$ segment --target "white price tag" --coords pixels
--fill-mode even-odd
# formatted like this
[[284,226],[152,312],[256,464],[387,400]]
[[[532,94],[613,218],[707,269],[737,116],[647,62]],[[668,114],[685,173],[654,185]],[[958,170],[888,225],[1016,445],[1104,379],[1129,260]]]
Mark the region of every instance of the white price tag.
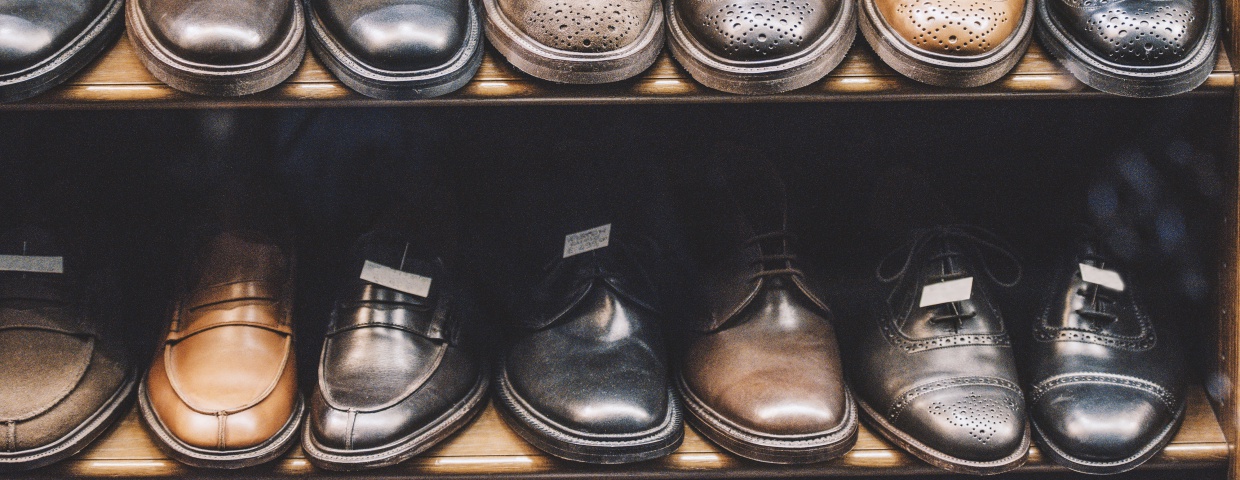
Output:
[[606,247],[609,245],[611,224],[608,224],[572,234],[566,236],[563,252],[563,258],[567,258],[579,254]]
[[428,296],[432,280],[431,278],[395,269],[370,261],[365,261],[360,277],[362,280],[399,291],[424,298]]
[[1086,282],[1102,286],[1115,291],[1120,292],[1124,291],[1125,285],[1119,273],[1114,271],[1095,267],[1080,262],[1079,266],[1081,274],[1082,280]]
[[958,279],[937,283],[927,285],[923,287],[919,307],[924,307],[967,300],[971,298],[971,293],[973,281],[973,277],[966,277]]
[[0,255],[0,271],[64,274],[64,261],[63,257],[55,256],[35,256],[13,255]]

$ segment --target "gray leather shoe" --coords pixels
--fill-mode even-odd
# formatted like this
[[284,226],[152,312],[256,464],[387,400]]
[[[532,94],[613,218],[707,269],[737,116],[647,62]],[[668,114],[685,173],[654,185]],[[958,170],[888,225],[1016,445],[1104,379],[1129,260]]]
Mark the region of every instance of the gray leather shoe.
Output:
[[1059,463],[1075,471],[1097,474],[1120,473],[1137,467],[1156,454],[1172,439],[1184,417],[1187,373],[1180,346],[1169,329],[1162,328],[1140,300],[1142,289],[1122,263],[1104,255],[1096,241],[1084,238],[1056,260],[1035,294],[1042,302],[1034,318],[1029,358],[1029,408],[1035,436],[1044,452]]
[[[308,425],[304,432],[303,447],[312,463],[326,469],[348,471],[392,465],[423,452],[466,425],[484,409],[489,380],[485,366],[464,343],[464,330],[476,313],[466,290],[446,267],[441,256],[419,242],[392,231],[378,231],[363,236],[355,246],[348,280],[334,309],[321,355],[318,385],[311,402]],[[418,285],[419,279],[429,279],[429,284]]]
[[33,97],[65,81],[92,61],[118,38],[123,28],[122,14],[123,0],[11,0],[0,3],[0,102],[11,102]]
[[804,87],[822,78],[840,63],[852,44],[856,34],[856,2],[843,0],[667,0],[669,41],[673,55],[696,80],[711,88],[738,94],[772,94]]
[[[870,290],[870,311],[856,322],[857,332],[848,344],[854,349],[844,358],[864,416],[878,433],[926,462],[954,473],[993,474],[1017,468],[1025,461],[1031,441],[1011,343],[1002,315],[990,291],[997,286],[1011,286],[1020,279],[1020,265],[987,232],[966,227],[939,227],[916,232],[908,243],[890,253],[877,269],[877,281]],[[1011,282],[1000,279],[1010,270],[1016,274]],[[1010,263],[1012,268],[999,270],[999,266]],[[964,287],[952,292],[950,286]]]
[[127,21],[129,36],[141,61],[156,78],[174,88],[199,95],[240,96],[272,88],[291,76],[304,59],[304,19],[301,3],[295,0],[128,0],[127,5]]
[[320,59],[345,84],[365,95],[385,99],[412,99],[438,96],[460,89],[474,76],[482,61],[482,31],[479,7],[471,0],[306,0],[313,49]]
[[27,470],[63,460],[83,449],[128,410],[138,380],[116,317],[119,307],[115,284],[96,266],[85,265],[81,256],[69,254],[50,233],[40,228],[24,227],[0,235],[0,386],[0,456],[0,471]]

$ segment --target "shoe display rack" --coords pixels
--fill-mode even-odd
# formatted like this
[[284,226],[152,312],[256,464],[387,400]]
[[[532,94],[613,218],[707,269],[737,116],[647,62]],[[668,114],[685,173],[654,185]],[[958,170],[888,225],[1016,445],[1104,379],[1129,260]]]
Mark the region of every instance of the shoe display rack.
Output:
[[[530,78],[506,63],[494,50],[488,50],[478,75],[463,89],[439,98],[398,102],[367,98],[340,84],[311,53],[292,79],[269,91],[238,98],[207,98],[179,92],[159,82],[144,69],[127,38],[123,38],[101,58],[65,84],[33,99],[0,105],[0,114],[22,115],[21,111],[111,109],[285,108],[352,107],[647,104],[865,102],[935,100],[1004,102],[1015,98],[1073,100],[1116,98],[1086,87],[1055,62],[1036,42],[1012,72],[993,84],[971,89],[935,88],[906,79],[883,64],[860,38],[839,68],[809,87],[778,95],[742,96],[713,91],[693,81],[665,52],[650,70],[631,80],[601,85],[558,85]],[[660,460],[617,466],[579,464],[555,459],[521,440],[491,406],[473,424],[426,453],[393,467],[350,474],[357,477],[418,478],[800,478],[843,476],[934,475],[945,473],[907,454],[863,426],[856,447],[841,458],[817,464],[785,466],[748,462],[724,451],[687,426],[684,443],[675,453]],[[1221,263],[1217,266],[1219,307],[1212,331],[1218,336],[1199,343],[1218,348],[1212,371],[1199,374],[1212,385],[1193,385],[1183,426],[1171,443],[1140,470],[1226,469],[1229,478],[1240,479],[1240,336],[1240,123],[1240,73],[1230,58],[1240,58],[1240,0],[1227,0],[1225,48],[1207,82],[1187,95],[1232,104],[1230,157],[1225,160],[1228,192],[1222,218]],[[297,477],[336,475],[313,468],[298,447],[274,462],[240,472],[211,472],[185,466],[160,451],[132,411],[92,445],[68,461],[13,477],[84,478],[194,476]],[[1020,473],[1067,472],[1034,447]]]

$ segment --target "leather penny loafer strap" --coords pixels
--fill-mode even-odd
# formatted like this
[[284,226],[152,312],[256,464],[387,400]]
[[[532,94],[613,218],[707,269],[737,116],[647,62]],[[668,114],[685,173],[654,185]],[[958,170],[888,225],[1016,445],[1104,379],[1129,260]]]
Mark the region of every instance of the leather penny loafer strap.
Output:
[[432,304],[428,305],[425,299],[420,299],[378,286],[366,286],[361,293],[359,301],[339,304],[333,312],[333,318],[327,335],[332,336],[342,332],[361,328],[382,327],[403,330],[435,341],[446,341],[449,337],[447,324],[452,301],[451,296],[441,292]]
[[70,335],[95,337],[97,333],[92,322],[85,321],[73,310],[58,306],[17,310],[0,307],[0,331],[16,329],[29,329],[50,331]]
[[269,282],[259,281],[242,281],[216,285],[199,289],[190,294],[188,300],[184,303],[185,307],[191,310],[207,306],[234,301],[256,300],[279,301],[281,289],[279,285],[273,285]]

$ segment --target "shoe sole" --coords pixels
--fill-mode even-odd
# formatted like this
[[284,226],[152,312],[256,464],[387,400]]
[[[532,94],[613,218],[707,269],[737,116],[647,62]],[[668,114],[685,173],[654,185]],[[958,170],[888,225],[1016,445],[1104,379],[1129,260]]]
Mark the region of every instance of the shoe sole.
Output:
[[317,467],[334,471],[354,471],[389,466],[403,462],[429,449],[469,424],[485,410],[489,384],[490,373],[484,368],[471,391],[466,397],[428,425],[398,441],[380,447],[370,448],[363,451],[346,451],[325,447],[316,440],[310,428],[304,429],[302,445],[308,459]]
[[865,414],[864,421],[886,439],[918,458],[938,468],[954,473],[978,475],[995,475],[1013,470],[1024,464],[1027,459],[1031,440],[1029,421],[1024,422],[1023,436],[1020,446],[1009,456],[998,460],[987,462],[978,462],[954,457],[927,446],[896,428],[879,415],[863,401],[858,399],[857,403]]
[[162,450],[173,458],[192,467],[222,469],[237,469],[258,465],[274,459],[284,454],[296,443],[298,429],[304,410],[304,401],[299,393],[294,411],[286,423],[276,435],[262,444],[247,449],[231,450],[208,450],[188,445],[178,439],[166,429],[151,406],[145,380],[140,384],[138,397],[139,409],[143,423],[153,435],[154,443]]
[[365,96],[387,100],[407,100],[429,98],[443,95],[460,89],[472,79],[481,65],[483,48],[481,20],[481,13],[473,1],[468,1],[469,17],[466,34],[467,42],[447,63],[430,68],[413,71],[397,71],[383,70],[367,65],[346,50],[327,30],[307,0],[305,0],[311,41],[310,45],[317,58],[344,84]]
[[656,60],[664,44],[663,11],[661,2],[656,1],[650,18],[635,42],[615,51],[594,53],[572,52],[548,47],[539,43],[516,27],[504,14],[498,5],[498,0],[482,0],[486,18],[486,35],[491,44],[513,65],[520,70],[535,77],[553,82],[571,84],[594,84],[614,82],[630,78],[648,69]]
[[1044,47],[1075,77],[1086,85],[1103,92],[1122,96],[1143,98],[1169,96],[1191,91],[1205,82],[1217,61],[1220,8],[1217,1],[1210,1],[1210,16],[1206,32],[1192,54],[1183,61],[1177,64],[1145,69],[1126,67],[1099,58],[1073,40],[1050,15],[1044,1],[1039,1],[1037,9],[1039,22],[1038,37]]
[[89,445],[129,410],[137,381],[137,371],[131,369],[121,386],[106,403],[81,425],[65,436],[43,447],[24,451],[0,453],[0,472],[12,472],[28,470],[49,465],[71,457]]
[[668,411],[660,426],[647,434],[621,435],[593,435],[573,431],[553,424],[531,410],[510,386],[501,358],[496,368],[498,400],[501,408],[497,409],[501,417],[523,439],[545,452],[560,458],[573,461],[600,464],[623,464],[661,458],[675,451],[683,441],[683,424],[679,402],[672,387],[668,388]]
[[1049,456],[1057,463],[1069,469],[1080,473],[1106,475],[1126,472],[1138,467],[1157,454],[1170,442],[1182,424],[1186,408],[1182,406],[1174,419],[1153,442],[1146,445],[1135,454],[1125,459],[1112,462],[1097,462],[1080,459],[1070,456],[1062,449],[1047,439],[1036,422],[1032,422],[1034,437],[1038,444],[1043,447],[1042,452]]
[[112,0],[100,16],[90,23],[88,27],[67,45],[49,58],[33,66],[14,73],[0,75],[0,103],[14,102],[31,98],[63,83],[92,62],[120,37],[124,24],[121,20],[121,13],[124,7],[124,0]]
[[140,60],[155,78],[177,90],[199,95],[214,96],[242,96],[270,89],[288,79],[302,63],[305,53],[305,20],[301,2],[294,1],[293,27],[276,52],[261,60],[249,64],[222,66],[194,63],[178,57],[161,46],[149,30],[138,2],[129,1],[126,8],[127,14],[128,35]]
[[751,62],[737,62],[727,60],[712,53],[686,30],[675,11],[675,0],[667,0],[666,13],[668,28],[668,44],[674,57],[696,81],[710,88],[734,94],[755,95],[774,94],[805,87],[823,78],[841,63],[856,38],[856,14],[855,1],[843,2],[831,23],[832,27],[809,48],[795,55],[775,61]]
[[864,37],[881,59],[889,66],[901,74],[914,80],[935,86],[965,88],[976,87],[994,82],[1010,72],[1024,55],[1032,38],[1031,32],[1034,21],[1034,4],[1040,0],[1027,0],[1021,24],[1000,47],[984,54],[966,57],[956,57],[928,54],[906,44],[899,35],[885,26],[872,0],[863,0],[859,23]]
[[857,442],[859,426],[855,403],[846,388],[846,415],[842,424],[833,430],[803,435],[777,436],[743,429],[719,415],[694,395],[681,375],[676,375],[677,385],[689,415],[685,418],[700,434],[729,451],[744,458],[768,463],[783,464],[795,464],[816,463],[836,458],[848,452]]

